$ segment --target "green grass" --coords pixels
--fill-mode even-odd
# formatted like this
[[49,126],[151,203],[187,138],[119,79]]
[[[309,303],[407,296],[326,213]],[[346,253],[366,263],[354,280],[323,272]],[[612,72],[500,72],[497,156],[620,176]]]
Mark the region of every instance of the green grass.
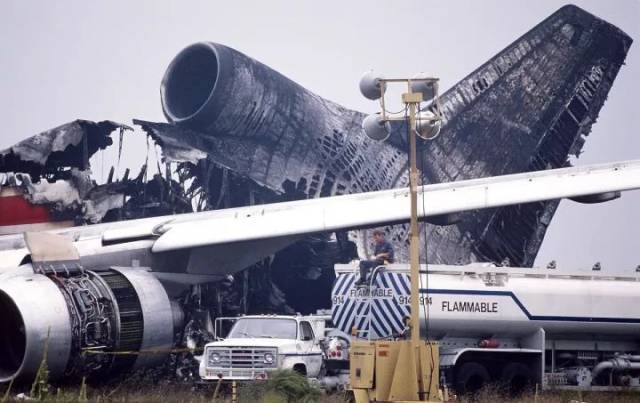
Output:
[[[45,385],[41,378],[37,383],[37,391],[32,385],[12,386],[7,394],[8,385],[0,386],[0,403],[24,401],[16,399],[16,395],[20,393],[35,397],[35,401],[67,403],[108,402],[191,402],[195,403],[214,402],[231,402],[231,384],[225,384],[219,389],[216,400],[213,398],[217,384],[197,385],[166,379],[158,379],[150,375],[136,374],[121,381],[102,385],[92,385],[84,383],[66,386],[57,386]],[[301,402],[337,403],[346,401],[342,395],[327,396],[321,391],[310,386],[305,378],[290,371],[279,371],[266,381],[239,383],[237,389],[238,402],[286,403]]]
[[[37,401],[45,402],[76,403],[96,402],[100,403],[133,402],[147,403],[164,402],[191,402],[195,403],[216,402],[231,402],[231,388],[227,383],[219,392],[217,399],[213,399],[215,384],[204,386],[198,386],[166,379],[155,379],[149,376],[135,375],[118,382],[102,385],[49,386]],[[328,395],[309,386],[305,379],[288,371],[283,371],[267,381],[240,383],[237,389],[238,402],[288,403],[297,402],[338,403],[347,402],[347,396],[342,393]],[[460,397],[455,401],[462,402],[487,403],[501,402],[512,403],[520,402],[533,403],[575,403],[579,402],[598,403],[610,403],[619,402],[623,403],[640,402],[640,393],[626,392],[547,392],[536,394],[532,392],[517,398],[506,397],[497,390],[488,388],[473,396]],[[0,402],[25,402],[14,398],[20,392],[30,395],[31,385],[17,386],[13,385],[9,394],[5,394],[9,385],[0,387]]]

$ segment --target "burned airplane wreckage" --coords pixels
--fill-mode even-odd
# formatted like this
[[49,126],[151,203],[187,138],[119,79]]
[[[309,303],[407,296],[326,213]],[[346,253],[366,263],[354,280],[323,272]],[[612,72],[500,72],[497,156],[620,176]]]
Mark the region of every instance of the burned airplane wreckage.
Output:
[[[228,47],[211,43],[200,43],[188,47],[176,56],[167,70],[161,86],[162,105],[169,124],[137,121],[163,148],[168,160],[196,162],[193,150],[205,153],[215,163],[253,181],[272,193],[311,198],[407,186],[406,128],[395,126],[388,143],[374,143],[364,135],[361,125],[364,115],[317,96],[268,67]],[[618,29],[576,7],[567,6],[552,15],[440,96],[444,123],[439,139],[421,145],[423,183],[436,183],[566,166],[569,154],[578,155],[631,44],[631,39]],[[434,263],[463,264],[473,261],[509,262],[518,266],[532,266],[558,202],[545,202],[439,218],[425,226],[429,243],[427,261]],[[398,245],[400,253],[406,253],[407,226],[387,227],[388,238]],[[302,288],[297,285],[282,287],[296,309],[305,311],[306,291],[295,299],[291,294]],[[286,264],[275,268],[275,276],[286,282],[291,273]],[[361,256],[367,254],[366,236],[355,234]],[[332,272],[331,265],[322,270]]]
[[[162,107],[169,123],[134,120],[161,148],[166,166],[150,179],[146,163],[136,177],[110,175],[105,185],[92,181],[88,161],[93,154],[113,144],[110,134],[119,130],[119,146],[128,127],[119,123],[75,121],[26,140],[0,153],[0,230],[7,234],[77,225],[115,222],[135,218],[404,187],[407,183],[406,126],[394,125],[389,143],[369,141],[360,125],[365,115],[321,98],[263,64],[231,48],[216,43],[197,43],[182,50],[169,65],[161,86]],[[25,344],[24,332],[51,333],[49,368],[58,377],[96,372],[106,374],[155,364],[168,355],[142,356],[80,355],[80,351],[106,348],[116,352],[169,348],[206,337],[212,316],[245,312],[309,312],[328,306],[334,265],[367,253],[366,235],[337,233],[333,243],[328,235],[283,240],[276,248],[259,249],[250,264],[228,263],[232,257],[218,258],[171,253],[158,259],[137,255],[135,249],[110,260],[104,271],[75,271],[52,282],[38,273],[43,304],[58,304],[61,322],[72,316],[72,330],[24,325],[37,323],[37,309],[23,312],[29,290],[8,291],[0,285],[0,309],[5,313],[0,330],[0,381],[32,375],[42,357],[41,348]],[[578,156],[633,41],[622,31],[572,5],[561,8],[439,97],[444,121],[440,137],[420,146],[423,183],[437,183],[568,166],[569,154]],[[531,267],[559,201],[548,201],[433,218],[423,226],[430,245],[426,258],[429,263],[508,262]],[[191,265],[215,264],[217,272],[236,276],[219,275],[197,280],[169,281],[162,275],[170,272],[191,273]],[[385,228],[404,260],[408,226],[394,224]],[[22,235],[5,235],[0,238],[1,248],[25,246]],[[88,258],[75,256],[84,265],[99,265],[99,259]],[[153,272],[133,270],[129,266],[151,267]],[[145,243],[133,235],[126,241]],[[122,251],[114,240],[111,251]],[[30,258],[37,267],[36,250]]]
[[[83,120],[76,120],[28,138],[5,150],[0,151],[0,192],[2,213],[0,217],[0,235],[114,221],[155,215],[190,212],[192,207],[188,200],[179,198],[178,184],[168,182],[157,176],[149,180],[145,179],[147,171],[145,164],[136,177],[129,178],[129,169],[125,170],[121,179],[114,180],[117,164],[112,166],[105,184],[98,185],[93,177],[89,161],[97,152],[113,145],[112,133],[118,131],[118,142],[121,153],[125,132],[133,129],[125,125],[110,121],[94,122]],[[172,199],[162,198],[162,193],[172,194],[169,186],[174,190]]]

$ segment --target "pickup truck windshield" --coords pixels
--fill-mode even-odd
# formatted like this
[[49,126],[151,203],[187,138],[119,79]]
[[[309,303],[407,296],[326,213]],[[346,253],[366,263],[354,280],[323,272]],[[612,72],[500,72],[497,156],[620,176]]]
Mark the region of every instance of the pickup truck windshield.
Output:
[[292,319],[268,318],[242,318],[237,320],[233,327],[229,333],[228,338],[261,338],[296,339],[297,335],[297,322]]

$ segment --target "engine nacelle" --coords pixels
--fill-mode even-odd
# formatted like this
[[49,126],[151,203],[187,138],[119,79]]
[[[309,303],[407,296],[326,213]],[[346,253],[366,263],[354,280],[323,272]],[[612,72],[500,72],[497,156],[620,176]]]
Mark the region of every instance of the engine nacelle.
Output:
[[[291,181],[311,198],[404,186],[408,179],[405,174],[407,156],[404,150],[368,140],[361,126],[365,114],[344,107],[315,94],[267,66],[233,49],[217,43],[201,42],[188,46],[175,57],[167,69],[160,88],[163,112],[170,123],[197,132],[197,136],[191,135],[189,130],[163,131],[164,135],[176,137],[171,141],[207,152],[211,159],[271,189],[282,192],[285,181]],[[375,175],[361,172],[369,161],[375,161]]]
[[[41,274],[19,269],[14,276],[5,276],[0,283],[0,383],[13,380],[28,381],[34,377],[45,355],[50,378],[54,380],[63,377],[101,375],[140,368],[161,363],[174,343],[174,318],[182,317],[170,301],[164,288],[152,274],[142,269],[114,267],[99,271],[77,270],[65,273]],[[146,350],[154,350],[152,354],[136,354]],[[112,354],[115,352],[130,352],[134,354]]]

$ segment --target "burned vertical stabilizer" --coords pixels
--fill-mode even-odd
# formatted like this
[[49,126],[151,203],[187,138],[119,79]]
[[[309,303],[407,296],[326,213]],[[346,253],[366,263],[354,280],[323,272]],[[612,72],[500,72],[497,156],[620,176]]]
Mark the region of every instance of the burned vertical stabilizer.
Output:
[[[633,40],[617,28],[571,4],[562,8],[514,42],[443,95],[441,101],[446,123],[440,135],[435,141],[424,144],[424,175],[427,183],[435,183],[567,166],[570,153],[578,157]],[[459,224],[446,227],[429,226],[430,262],[453,263],[467,260],[471,252],[471,260],[502,262],[506,257],[517,266],[529,266],[533,264],[547,228],[558,205],[557,200],[463,214]],[[399,144],[400,135],[394,139]]]

